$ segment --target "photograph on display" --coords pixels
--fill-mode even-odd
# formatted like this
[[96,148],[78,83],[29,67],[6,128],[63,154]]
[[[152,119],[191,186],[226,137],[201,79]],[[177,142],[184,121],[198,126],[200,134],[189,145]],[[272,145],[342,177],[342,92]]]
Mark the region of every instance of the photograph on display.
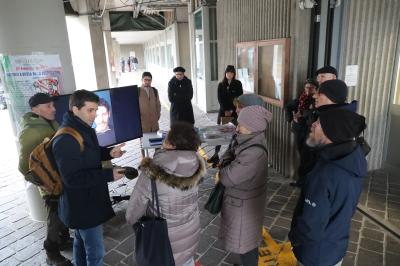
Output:
[[99,96],[99,103],[98,108],[96,112],[96,116],[95,121],[92,127],[95,129],[98,139],[100,146],[107,146],[116,142],[116,138],[115,133],[113,119],[112,105],[110,95],[110,90],[105,90],[101,91],[94,92]]

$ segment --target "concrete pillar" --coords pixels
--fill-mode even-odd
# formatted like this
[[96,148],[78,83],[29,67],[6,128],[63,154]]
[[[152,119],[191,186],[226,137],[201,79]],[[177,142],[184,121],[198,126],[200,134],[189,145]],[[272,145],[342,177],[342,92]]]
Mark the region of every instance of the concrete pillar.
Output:
[[117,61],[116,55],[114,52],[113,45],[113,41],[111,35],[111,29],[110,25],[109,12],[105,12],[104,16],[103,17],[103,30],[105,47],[106,63],[108,75],[109,82],[109,86],[112,87],[116,87],[117,85],[116,78],[118,69],[118,65],[119,59]]
[[[5,0],[0,0],[0,53],[11,55],[26,55],[35,52],[41,52],[45,54],[59,54],[63,69],[64,79],[64,93],[69,93],[75,91],[75,84],[71,60],[64,10],[62,1],[46,0],[15,0],[11,1]],[[26,191],[32,220],[45,221],[45,208],[43,202],[38,193],[37,188],[28,185]],[[10,112],[16,113],[13,110],[13,102],[11,102]],[[12,119],[15,128],[16,121]]]
[[95,22],[89,18],[89,28],[92,46],[94,64],[98,90],[99,89],[107,88],[109,87],[108,74],[106,55],[106,50],[104,38],[103,34],[102,23],[100,22]]

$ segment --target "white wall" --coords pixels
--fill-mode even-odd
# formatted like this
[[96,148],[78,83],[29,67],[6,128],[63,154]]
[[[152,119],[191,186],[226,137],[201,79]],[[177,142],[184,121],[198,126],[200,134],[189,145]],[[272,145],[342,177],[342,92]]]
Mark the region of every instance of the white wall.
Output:
[[66,18],[68,33],[69,40],[71,52],[73,69],[75,77],[76,89],[97,90],[97,85],[93,55],[92,44],[90,35],[89,20],[88,16],[81,16],[77,17],[67,16]]

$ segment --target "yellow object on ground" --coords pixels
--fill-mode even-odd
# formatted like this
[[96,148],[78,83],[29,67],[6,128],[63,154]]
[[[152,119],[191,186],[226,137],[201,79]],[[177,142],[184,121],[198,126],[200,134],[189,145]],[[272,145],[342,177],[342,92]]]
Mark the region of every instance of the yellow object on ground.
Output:
[[259,259],[258,266],[297,266],[297,261],[292,251],[291,243],[288,241],[281,244],[276,243],[272,238],[267,229],[264,226],[262,231],[263,241],[262,245],[259,249]]

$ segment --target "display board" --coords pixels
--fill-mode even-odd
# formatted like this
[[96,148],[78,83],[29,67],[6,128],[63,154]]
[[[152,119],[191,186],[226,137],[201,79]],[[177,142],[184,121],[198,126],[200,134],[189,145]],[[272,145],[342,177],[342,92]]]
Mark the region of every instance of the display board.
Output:
[[[109,146],[135,139],[142,137],[142,133],[138,95],[138,90],[137,86],[126,86],[108,89],[93,91],[100,99],[97,115],[94,123],[92,126],[96,131],[100,146]],[[56,119],[61,125],[64,114],[69,110],[69,100],[70,94],[55,97],[55,106],[57,111],[56,115]]]

